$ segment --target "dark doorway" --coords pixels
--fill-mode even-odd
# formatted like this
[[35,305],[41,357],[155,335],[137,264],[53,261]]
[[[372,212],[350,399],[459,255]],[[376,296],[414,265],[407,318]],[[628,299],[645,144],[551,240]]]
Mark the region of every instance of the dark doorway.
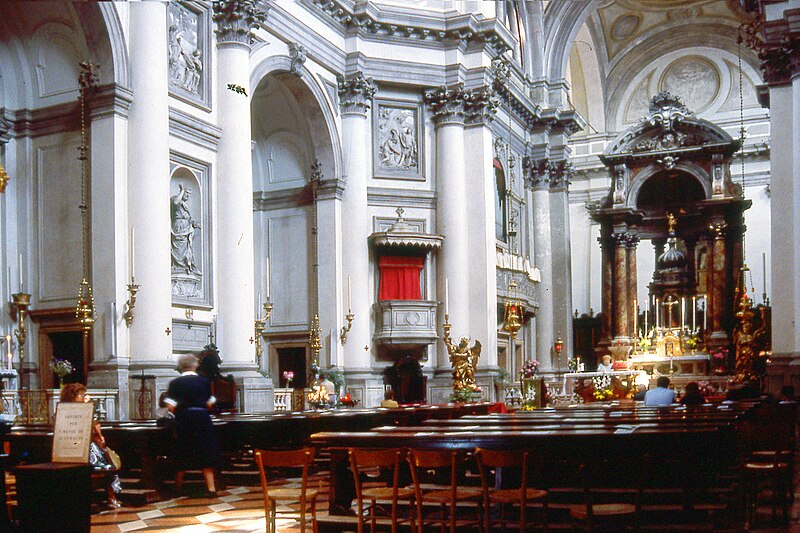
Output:
[[384,382],[392,387],[396,401],[401,404],[405,404],[426,403],[426,389],[427,377],[424,376],[421,366],[416,358],[412,356],[407,356],[397,361],[394,365],[385,369],[384,373],[385,377]]
[[307,386],[306,353],[306,348],[302,346],[300,347],[295,347],[277,348],[279,370],[278,368],[279,387],[284,388],[289,386],[287,380],[284,376],[284,372],[292,372],[294,376],[291,382],[291,388],[304,388]]
[[[86,384],[85,365],[83,350],[83,334],[79,331],[63,331],[61,332],[52,332],[46,333],[52,345],[52,349],[53,359],[60,359],[69,361],[74,369],[73,373],[64,378],[64,383],[78,382]],[[53,383],[58,383],[58,377],[54,374],[52,375]]]

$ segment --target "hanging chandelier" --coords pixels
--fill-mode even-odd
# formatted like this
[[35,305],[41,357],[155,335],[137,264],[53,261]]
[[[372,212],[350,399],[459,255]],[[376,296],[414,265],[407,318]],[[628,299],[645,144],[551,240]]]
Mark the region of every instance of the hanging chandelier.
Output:
[[78,99],[80,111],[81,141],[79,148],[79,159],[81,163],[81,202],[79,206],[81,215],[82,269],[82,279],[79,286],[76,307],[76,317],[83,330],[84,336],[88,336],[96,319],[96,312],[92,288],[88,280],[90,276],[88,270],[88,238],[89,231],[87,215],[87,189],[89,178],[88,148],[86,130],[86,105],[87,97],[93,93],[97,86],[98,79],[96,73],[97,65],[86,61],[80,63],[81,71],[79,78],[79,94]]

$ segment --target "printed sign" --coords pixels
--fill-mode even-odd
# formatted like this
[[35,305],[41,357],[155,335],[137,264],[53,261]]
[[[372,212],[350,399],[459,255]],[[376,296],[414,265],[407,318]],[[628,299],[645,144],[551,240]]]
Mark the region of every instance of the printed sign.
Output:
[[94,405],[90,403],[68,402],[62,402],[57,405],[56,418],[53,441],[52,462],[57,463],[88,463],[92,429]]

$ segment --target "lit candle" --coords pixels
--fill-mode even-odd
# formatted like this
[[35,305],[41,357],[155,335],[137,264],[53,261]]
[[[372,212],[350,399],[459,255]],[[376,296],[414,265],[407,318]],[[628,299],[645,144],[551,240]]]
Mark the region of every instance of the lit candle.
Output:
[[445,280],[445,315],[449,315],[449,282],[447,278]]
[[696,296],[692,296],[692,331],[694,332],[696,329]]
[[648,309],[649,308],[645,307],[644,314],[644,327],[643,336],[647,336],[648,326]]
[[270,261],[269,257],[266,257],[265,273],[266,287],[266,296],[268,302],[270,299]]
[[682,331],[685,327],[685,297],[681,297],[681,329]]
[[135,231],[132,226],[130,229],[129,253],[130,259],[130,264],[129,266],[131,279],[134,280],[135,278],[135,257],[134,253],[135,249]]
[[633,302],[634,312],[634,320],[633,329],[634,335],[637,331],[638,321],[638,303],[636,299],[635,298]]
[[23,293],[24,288],[23,277],[23,263],[22,254],[19,254],[18,258],[18,262],[19,284],[19,293]]
[[703,331],[705,332],[707,329],[707,317],[709,309],[707,295],[704,294],[703,297],[704,304],[703,325]]
[[348,275],[348,311],[351,311],[352,309],[351,287],[351,277],[352,276]]
[[12,371],[13,356],[11,346],[11,339],[12,339],[11,335],[7,335],[6,338],[7,347],[8,369]]
[[766,279],[766,252],[762,253],[762,261],[763,283],[763,296],[765,300],[764,304],[766,301],[767,288]]

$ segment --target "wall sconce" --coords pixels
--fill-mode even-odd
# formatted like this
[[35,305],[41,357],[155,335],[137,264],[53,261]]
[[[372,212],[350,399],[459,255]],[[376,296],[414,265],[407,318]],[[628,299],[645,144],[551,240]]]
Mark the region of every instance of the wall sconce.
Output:
[[134,317],[134,309],[135,307],[137,294],[140,288],[140,286],[136,284],[133,275],[129,284],[127,284],[128,298],[125,304],[125,309],[123,315],[127,328],[130,328]]
[[256,357],[257,363],[260,364],[261,358],[263,355],[263,348],[261,344],[262,337],[266,327],[266,324],[270,317],[273,306],[269,300],[263,304],[264,316],[254,321],[255,339]]
[[354,315],[350,309],[348,309],[348,313],[345,317],[348,325],[342,327],[340,333],[340,340],[343,346],[345,345],[347,340],[347,333],[351,330],[353,319],[354,321]]

